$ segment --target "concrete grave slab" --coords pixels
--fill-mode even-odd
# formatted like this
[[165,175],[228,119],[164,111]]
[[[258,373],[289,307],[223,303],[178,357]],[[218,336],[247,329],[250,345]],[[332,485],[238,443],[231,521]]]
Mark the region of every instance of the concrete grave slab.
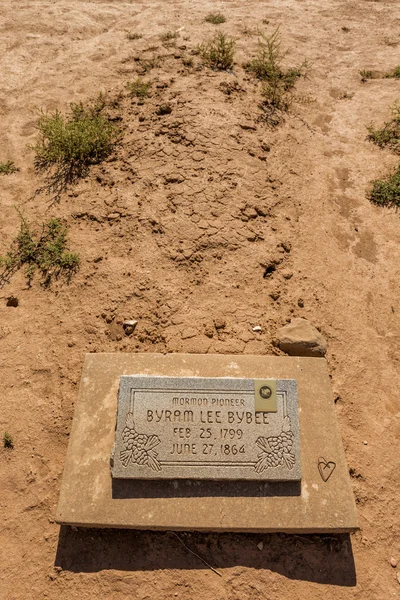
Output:
[[[325,359],[315,358],[236,355],[117,354],[91,354],[86,356],[67,454],[56,518],[58,523],[78,526],[153,529],[269,532],[273,531],[305,533],[322,532],[348,532],[358,529],[358,519],[346,462],[337,423]],[[115,420],[120,377],[126,375],[188,377],[296,380],[298,388],[298,406],[301,454],[301,481],[245,481],[112,479],[110,468],[110,456],[115,436]]]

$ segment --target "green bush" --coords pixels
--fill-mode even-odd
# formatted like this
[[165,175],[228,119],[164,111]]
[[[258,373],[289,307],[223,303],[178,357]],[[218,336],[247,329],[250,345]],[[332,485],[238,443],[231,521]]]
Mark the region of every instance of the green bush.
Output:
[[148,97],[151,86],[151,82],[144,82],[142,78],[138,77],[135,81],[126,83],[126,87],[131,97],[136,97],[140,99],[144,99]]
[[179,32],[175,31],[168,31],[163,34],[160,35],[160,40],[165,43],[166,42],[171,42],[172,40],[176,40],[179,36]]
[[385,74],[386,79],[387,78],[391,78],[400,79],[400,66],[398,65],[391,71]]
[[393,207],[400,207],[400,164],[394,173],[385,180],[376,180],[372,182],[372,190],[370,191],[369,198],[372,202],[380,206]]
[[5,175],[12,174],[20,170],[17,168],[12,160],[10,160],[4,163],[0,163],[0,173],[1,175]]
[[130,32],[128,31],[126,35],[126,38],[131,41],[140,39],[144,36],[142,34],[135,32]]
[[65,116],[58,111],[49,113],[41,112],[37,127],[39,134],[39,141],[32,147],[36,154],[34,162],[37,173],[43,172],[47,174],[46,188],[49,193],[55,193],[57,198],[67,185],[73,183],[81,177],[87,174],[89,166],[100,162],[110,155],[114,148],[119,132],[116,126],[104,113],[106,102],[104,97],[101,93],[97,99],[86,106],[81,102],[70,104],[70,112]]
[[234,40],[228,37],[220,31],[212,40],[205,44],[200,45],[198,49],[200,55],[205,63],[211,68],[219,70],[227,70],[232,68],[236,44]]
[[280,121],[279,112],[288,110],[291,102],[291,97],[289,93],[295,85],[298,78],[306,76],[308,66],[305,60],[300,66],[283,70],[282,61],[287,53],[282,50],[282,45],[279,27],[270,36],[262,35],[259,41],[257,54],[253,60],[244,65],[245,70],[249,72],[262,81],[262,94],[264,98],[264,110],[266,119],[272,124],[276,124]]
[[205,18],[205,22],[207,22],[211,23],[215,25],[224,23],[226,20],[225,16],[220,12],[216,12],[218,13],[209,13]]
[[372,126],[368,126],[368,134],[367,138],[375,144],[382,148],[388,147],[393,153],[400,154],[400,104],[395,104],[392,108],[393,117],[391,121],[384,123],[384,126],[380,129],[376,129]]
[[3,444],[4,448],[11,449],[14,447],[14,444],[12,436],[7,432],[5,432],[3,436]]
[[27,220],[20,213],[20,230],[12,244],[10,251],[4,256],[0,256],[0,288],[8,283],[13,274],[19,270],[24,269],[28,285],[30,287],[36,271],[40,273],[43,285],[49,286],[53,277],[57,279],[63,277],[69,282],[72,275],[78,270],[80,263],[79,255],[69,252],[67,242],[67,229],[59,219],[51,219],[42,225],[41,233],[33,231]]
[[360,70],[359,73],[361,77],[361,80],[364,82],[369,79],[375,79],[379,77],[379,76],[375,71],[369,70]]

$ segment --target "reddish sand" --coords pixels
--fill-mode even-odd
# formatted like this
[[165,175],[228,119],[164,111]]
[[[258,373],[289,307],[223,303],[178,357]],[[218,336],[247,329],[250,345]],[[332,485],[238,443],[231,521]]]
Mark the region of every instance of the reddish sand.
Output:
[[[29,290],[20,272],[0,292],[0,357],[1,391],[0,432],[8,430],[14,439],[14,450],[0,449],[0,598],[7,600],[127,598],[257,600],[293,598],[383,600],[400,596],[397,569],[390,565],[390,558],[400,559],[399,499],[400,377],[400,216],[393,210],[377,208],[366,199],[370,180],[390,172],[397,158],[366,141],[366,126],[390,118],[390,106],[400,95],[400,82],[390,78],[361,82],[359,69],[389,70],[399,64],[400,12],[395,2],[305,0],[228,2],[151,1],[135,2],[2,1],[0,92],[0,163],[13,158],[21,172],[0,178],[2,221],[0,253],[6,252],[18,229],[17,205],[36,224],[56,215],[68,223],[71,248],[81,254],[82,267],[69,286],[58,281],[49,291],[36,280]],[[181,534],[182,541],[221,573],[220,578],[169,533],[62,530],[53,522],[84,353],[93,352],[277,353],[272,342],[275,330],[294,316],[304,316],[320,329],[330,344],[327,357],[341,430],[359,512],[361,531],[350,537],[319,536]],[[112,113],[122,116],[123,138],[112,159],[95,168],[54,205],[45,194],[33,195],[43,181],[34,173],[32,152],[38,108],[66,110],[69,102],[87,99],[104,90],[118,103]],[[257,27],[270,32],[279,24],[287,54],[285,65],[299,64],[305,57],[312,65],[308,77],[296,85],[297,100],[281,126],[272,130],[259,121],[260,86],[241,67],[257,48]],[[216,7],[224,12],[228,21],[219,27],[237,39],[234,73],[218,73],[198,68],[201,60],[190,52],[217,30],[203,18]],[[140,105],[128,98],[124,84],[137,77],[143,57],[162,56],[146,77],[153,81],[152,97]],[[133,336],[125,337],[121,323],[126,318],[140,321]],[[159,35],[179,29],[175,47],[164,47]],[[157,117],[156,107],[168,101],[172,114]],[[6,307],[7,297],[17,296],[19,307]],[[235,80],[239,84],[229,96],[223,91]],[[184,67],[182,57],[193,57],[194,67]],[[143,34],[142,39],[128,40],[126,32]],[[263,277],[272,260],[277,268],[267,277]],[[216,330],[214,319],[224,320],[224,327]]]

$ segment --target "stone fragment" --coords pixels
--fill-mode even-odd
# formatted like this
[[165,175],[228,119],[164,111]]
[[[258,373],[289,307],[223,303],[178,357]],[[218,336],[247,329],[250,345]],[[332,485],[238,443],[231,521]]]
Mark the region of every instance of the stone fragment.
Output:
[[123,322],[123,326],[125,334],[129,336],[130,335],[133,333],[137,325],[138,321],[136,320],[126,320]]
[[6,306],[9,307],[18,307],[19,303],[19,301],[17,297],[11,296],[7,298]]
[[261,326],[257,325],[258,326],[255,326],[251,329],[255,332],[257,332],[261,333],[262,331],[262,330]]
[[279,289],[271,291],[270,296],[273,299],[271,300],[277,301],[279,299],[280,295],[281,294]]
[[392,557],[391,556],[390,563],[393,568],[396,568],[397,566],[397,562],[396,558]]
[[226,326],[226,321],[222,318],[217,318],[215,319],[214,320],[214,325],[217,330],[222,329],[224,329]]
[[171,173],[173,174],[166,175],[165,178],[165,182],[168,183],[181,183],[184,181],[184,177],[181,174],[177,173]]
[[291,279],[293,275],[293,272],[287,269],[283,269],[285,270],[282,270],[282,276],[287,280]]
[[207,324],[204,329],[204,333],[208,338],[212,338],[214,334],[214,330],[212,326],[212,325]]
[[264,545],[262,541],[261,541],[257,544],[257,548],[261,551],[263,550]]
[[197,334],[197,330],[193,328],[189,327],[182,331],[181,336],[183,340],[188,339],[189,339],[196,336]]
[[204,160],[204,155],[200,152],[196,151],[191,154],[192,161],[193,159],[195,162],[199,162],[203,160]]
[[166,103],[167,104],[161,104],[156,110],[156,114],[159,116],[161,116],[169,114],[172,112],[172,107],[170,104]]
[[277,330],[276,337],[278,341],[278,345],[281,350],[292,356],[299,356],[320,357],[325,355],[327,350],[327,342],[320,332],[310,323],[306,319],[300,318],[293,318],[291,323]]

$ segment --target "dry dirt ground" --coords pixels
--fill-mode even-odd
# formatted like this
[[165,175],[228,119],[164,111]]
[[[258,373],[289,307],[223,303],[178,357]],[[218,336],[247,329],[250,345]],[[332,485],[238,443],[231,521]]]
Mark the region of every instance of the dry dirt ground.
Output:
[[[400,62],[400,9],[396,2],[315,0],[196,2],[147,0],[140,2],[3,1],[1,7],[0,162],[13,158],[21,171],[1,178],[1,254],[7,250],[18,229],[17,205],[36,224],[54,215],[68,223],[71,248],[82,256],[81,269],[68,286],[59,281],[49,291],[37,279],[29,290],[21,273],[0,291],[1,432],[8,430],[16,443],[13,450],[0,449],[0,598],[6,600],[127,598],[248,600],[297,599],[387,599],[400,597],[400,576],[390,563],[391,557],[400,560],[399,482],[400,388],[400,216],[395,211],[372,206],[366,195],[371,180],[387,173],[396,163],[395,157],[366,141],[366,125],[389,119],[389,107],[400,95],[400,82],[390,78],[361,82],[359,69],[389,70]],[[275,330],[294,316],[304,316],[319,328],[329,342],[328,360],[338,417],[358,507],[361,530],[352,536],[318,536],[182,534],[186,544],[220,571],[218,577],[168,533],[62,530],[53,522],[84,353],[93,352],[277,353],[272,342]],[[112,159],[95,168],[54,205],[46,195],[33,195],[42,180],[34,173],[32,152],[38,108],[65,110],[71,101],[86,100],[100,91],[108,92],[122,121],[123,138]],[[308,59],[312,66],[308,77],[296,86],[297,100],[281,126],[272,130],[259,120],[260,87],[241,67],[257,48],[257,28],[270,32],[279,24],[289,65]],[[198,68],[200,61],[190,52],[217,30],[203,20],[206,14],[219,8],[228,19],[220,28],[237,39],[234,72],[220,73]],[[153,81],[153,94],[143,105],[129,99],[124,86],[155,57],[147,77]],[[170,30],[180,30],[175,46],[164,46],[159,36]],[[121,324],[125,318],[140,321],[134,335],[125,337]],[[157,106],[170,102],[172,114],[157,116]],[[8,296],[19,298],[19,307],[5,306]],[[214,319],[226,321],[223,329],[215,330]],[[141,39],[128,39],[127,32],[143,34]],[[193,58],[193,66],[184,66],[185,57]],[[262,326],[262,334],[251,331],[254,325]],[[272,261],[276,268],[263,277]],[[232,94],[225,92],[236,81]]]

